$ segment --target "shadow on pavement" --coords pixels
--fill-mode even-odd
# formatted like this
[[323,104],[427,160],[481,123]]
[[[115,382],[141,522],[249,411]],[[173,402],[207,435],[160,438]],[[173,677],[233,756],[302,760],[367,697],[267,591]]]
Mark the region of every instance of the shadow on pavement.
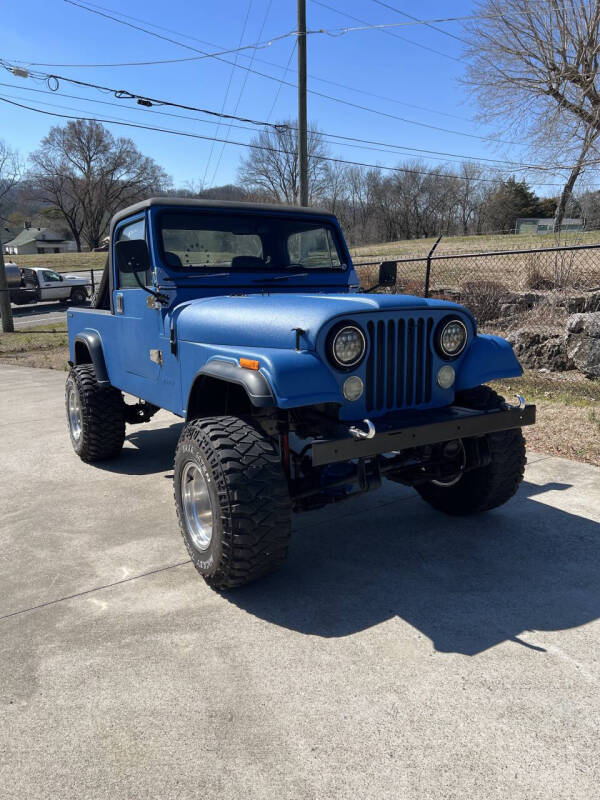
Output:
[[431,639],[437,651],[474,655],[507,639],[541,650],[517,639],[526,630],[558,630],[582,625],[600,616],[600,525],[533,500],[537,493],[571,487],[558,483],[540,487],[524,482],[517,498],[502,508],[484,515],[464,519],[449,518],[434,511],[416,496],[399,496],[397,502],[361,513],[360,505],[340,507],[339,517],[323,519],[314,514],[315,523],[309,526],[299,517],[288,563],[280,572],[247,587],[226,593],[227,599],[249,613],[283,627],[314,636],[345,637],[398,615]]
[[[183,426],[183,422],[171,424],[167,427],[148,429],[141,426],[134,428],[126,437],[126,445],[117,459],[103,462],[97,462],[93,465],[108,472],[131,475],[144,475],[163,472],[172,469],[176,445]],[[127,443],[131,443],[134,447],[128,447]]]
[[[582,625],[600,616],[600,524],[536,501],[536,494],[572,488],[567,484],[552,483],[540,486],[524,482],[516,498],[500,509],[473,517],[451,518],[431,510],[417,495],[397,486],[325,510],[295,516],[289,559],[279,573],[224,595],[242,610],[275,624],[307,635],[342,638],[398,616],[430,638],[438,651],[474,655],[507,639],[540,650],[518,638],[523,631],[564,629]],[[119,458],[96,466],[115,473],[141,475],[171,471],[176,444],[184,423],[175,423],[160,429],[135,428],[127,437],[127,444]]]

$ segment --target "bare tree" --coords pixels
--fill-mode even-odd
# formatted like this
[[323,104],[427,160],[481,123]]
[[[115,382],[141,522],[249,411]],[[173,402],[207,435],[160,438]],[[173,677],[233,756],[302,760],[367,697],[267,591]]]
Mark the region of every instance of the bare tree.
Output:
[[79,251],[83,240],[90,249],[99,245],[111,217],[118,208],[169,188],[170,180],[162,168],[151,159],[139,152],[131,139],[113,136],[102,124],[92,121],[72,121],[63,126],[54,126],[43,140],[39,149],[31,155],[32,169],[30,179],[40,199],[59,210],[67,222]]
[[466,161],[461,163],[459,171],[459,178],[456,183],[457,212],[459,219],[462,234],[467,235],[478,219],[478,211],[483,204],[485,191],[485,182],[481,180],[484,174],[482,166],[472,161]]
[[20,179],[22,172],[22,163],[18,153],[0,139],[0,214],[10,194]]
[[551,165],[569,171],[556,211],[555,227],[560,228],[566,206],[576,181],[586,167],[598,159],[597,141],[600,136],[600,91],[599,68],[600,46],[600,4],[595,0],[479,0],[476,19],[468,24],[470,62],[466,79],[478,98],[486,119],[510,120],[512,130],[529,138],[536,153],[547,151]]
[[[252,148],[242,160],[239,169],[239,179],[245,189],[261,194],[275,202],[294,204],[298,195],[299,187],[299,172],[297,154],[297,128],[294,120],[286,120],[279,123],[276,129],[264,129],[250,141]],[[327,149],[317,128],[312,126],[308,133],[309,202],[314,204],[322,197],[326,183],[327,169],[323,156],[327,156]]]

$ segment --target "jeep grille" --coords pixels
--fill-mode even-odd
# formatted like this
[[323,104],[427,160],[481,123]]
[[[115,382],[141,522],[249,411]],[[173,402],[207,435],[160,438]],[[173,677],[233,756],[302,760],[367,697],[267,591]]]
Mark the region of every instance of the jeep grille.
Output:
[[366,407],[368,411],[410,407],[431,402],[432,390],[432,365],[431,336],[435,320],[430,316],[370,321],[367,324],[370,348],[366,366]]

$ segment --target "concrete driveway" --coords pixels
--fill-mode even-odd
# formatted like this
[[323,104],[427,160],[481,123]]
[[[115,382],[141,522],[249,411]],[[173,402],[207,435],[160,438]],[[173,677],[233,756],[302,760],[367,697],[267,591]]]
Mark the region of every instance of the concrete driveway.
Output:
[[290,560],[279,574],[223,597],[210,591],[191,567],[177,528],[172,498],[171,459],[181,424],[162,413],[149,425],[132,428],[121,459],[101,467],[83,465],[70,451],[63,409],[63,373],[0,366],[0,796],[5,800],[109,798],[212,798],[216,800],[332,798],[469,798],[557,798],[587,800],[599,794],[600,469],[555,458],[531,456],[525,483],[514,502],[486,516],[460,521],[437,515],[410,491],[389,483],[381,492],[297,518]]

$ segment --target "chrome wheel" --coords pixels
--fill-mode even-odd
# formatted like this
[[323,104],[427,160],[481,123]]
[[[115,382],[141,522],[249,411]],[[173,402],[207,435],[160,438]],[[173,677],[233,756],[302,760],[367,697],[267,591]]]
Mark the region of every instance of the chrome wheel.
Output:
[[72,384],[68,388],[67,403],[67,408],[70,431],[74,442],[78,443],[82,434],[82,422],[81,407],[79,393],[76,386]]
[[207,476],[196,462],[188,461],[183,468],[181,476],[181,498],[186,527],[195,548],[201,551],[208,549],[212,540],[214,523],[214,516]]

